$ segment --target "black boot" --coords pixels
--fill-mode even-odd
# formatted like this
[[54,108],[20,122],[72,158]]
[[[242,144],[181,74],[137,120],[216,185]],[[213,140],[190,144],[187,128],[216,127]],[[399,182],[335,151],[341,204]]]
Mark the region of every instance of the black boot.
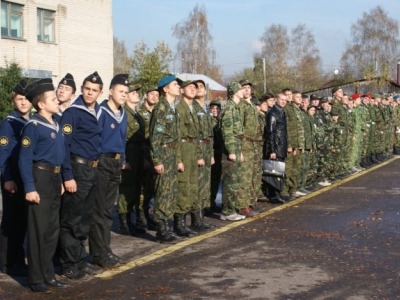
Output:
[[120,224],[119,233],[122,235],[131,235],[130,231],[128,227],[127,218],[127,214],[119,214],[119,220]]
[[187,237],[191,235],[191,231],[190,233],[184,226],[183,219],[184,214],[174,214],[174,232],[179,236],[183,237]]
[[194,212],[190,212],[191,218],[191,225],[190,227],[194,230],[198,232],[205,231],[212,229],[212,226],[206,223],[205,223],[200,211],[196,211]]
[[174,244],[178,241],[178,237],[174,234],[168,231],[167,229],[167,225],[166,221],[160,220],[157,223],[157,229],[156,238],[162,243],[167,243]]
[[154,215],[150,213],[148,208],[146,209],[144,209],[144,213],[147,223],[147,229],[151,231],[156,231],[157,229],[157,224],[154,218]]
[[135,227],[137,232],[140,233],[146,233],[147,224],[146,224],[144,211],[141,209],[136,209],[136,225]]
[[133,223],[131,217],[131,213],[128,213],[127,216],[127,224],[131,235],[133,236],[137,236],[142,233],[145,233],[145,229],[144,232],[139,230],[138,229]]
[[186,220],[187,214],[184,214],[182,219],[182,223],[185,229],[190,232],[190,235],[194,235],[198,234],[198,232],[194,230],[187,225]]

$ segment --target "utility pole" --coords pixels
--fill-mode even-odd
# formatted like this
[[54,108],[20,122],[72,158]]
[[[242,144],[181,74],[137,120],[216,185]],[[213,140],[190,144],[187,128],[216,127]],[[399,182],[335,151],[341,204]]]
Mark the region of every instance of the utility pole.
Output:
[[266,59],[264,58],[262,59],[263,63],[263,80],[264,86],[263,84],[264,93],[265,95],[266,91]]

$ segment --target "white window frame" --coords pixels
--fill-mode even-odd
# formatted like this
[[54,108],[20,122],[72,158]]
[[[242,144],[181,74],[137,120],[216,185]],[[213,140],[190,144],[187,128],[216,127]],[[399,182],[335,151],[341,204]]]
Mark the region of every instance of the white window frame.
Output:
[[[4,38],[23,39],[23,19],[24,15],[23,14],[23,10],[24,6],[20,4],[7,1],[1,1],[1,37]],[[5,16],[4,13],[3,7],[6,6]]]

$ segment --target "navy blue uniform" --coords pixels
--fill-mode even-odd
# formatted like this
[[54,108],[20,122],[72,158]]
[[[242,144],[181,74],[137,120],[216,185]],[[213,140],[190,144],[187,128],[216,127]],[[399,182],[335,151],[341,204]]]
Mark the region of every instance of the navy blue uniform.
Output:
[[127,125],[127,116],[123,106],[119,110],[119,115],[112,111],[108,105],[105,99],[101,104],[102,113],[99,122],[100,127],[102,128],[101,141],[101,151],[98,169],[98,173],[96,191],[96,198],[93,213],[93,219],[89,236],[89,243],[90,253],[93,257],[95,262],[99,262],[103,259],[106,259],[107,255],[112,252],[110,247],[111,239],[112,213],[118,190],[121,174],[121,166],[125,159],[125,148]]
[[[1,186],[3,206],[3,212],[1,224],[1,229],[2,235],[6,242],[4,244],[6,255],[5,262],[0,262],[6,264],[8,270],[18,265],[25,266],[25,261],[24,240],[26,235],[27,219],[25,197],[22,181],[18,166],[18,159],[20,148],[21,133],[23,128],[27,121],[18,111],[14,111],[3,120],[0,126],[0,158]],[[14,181],[17,187],[16,192],[12,194],[4,189],[4,183],[8,181]]]
[[50,124],[46,119],[36,113],[26,124],[23,130],[19,160],[19,167],[24,186],[25,193],[36,191],[39,195],[40,199],[40,204],[32,203],[28,203],[28,241],[29,249],[28,253],[29,275],[29,283],[32,285],[51,281],[55,277],[52,259],[56,248],[59,235],[59,213],[61,198],[61,184],[60,167],[65,158],[65,154],[64,137],[58,123]]
[[74,193],[64,192],[61,208],[61,223],[60,234],[61,258],[62,272],[69,276],[75,272],[84,268],[86,264],[85,260],[87,256],[84,243],[88,236],[92,219],[93,209],[95,198],[95,189],[97,178],[97,166],[101,148],[101,128],[99,124],[99,119],[101,115],[100,107],[96,102],[94,111],[90,111],[86,106],[81,95],[79,96],[72,105],[64,111],[61,120],[61,125],[65,138],[66,158],[62,166],[62,174],[64,182],[68,180],[75,179],[77,186],[77,191]]

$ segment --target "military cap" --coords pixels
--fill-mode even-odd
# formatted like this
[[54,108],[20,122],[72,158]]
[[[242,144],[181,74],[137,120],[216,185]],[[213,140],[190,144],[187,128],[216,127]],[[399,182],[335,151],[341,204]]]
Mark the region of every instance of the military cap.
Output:
[[244,86],[247,85],[252,86],[252,84],[249,80],[245,79],[242,79],[238,82],[242,85],[240,86]]
[[329,101],[328,97],[323,97],[321,98],[319,103],[321,104],[325,103],[329,103]]
[[313,100],[321,100],[321,97],[319,97],[315,94],[312,94],[310,97],[311,102]]
[[174,75],[172,74],[168,74],[159,80],[158,85],[158,89],[160,89],[164,87],[170,83],[174,81],[177,81],[179,85],[179,83],[183,80],[181,80]]
[[306,94],[301,94],[302,99],[309,99],[309,96]]
[[335,86],[337,87],[333,87],[331,90],[333,94],[334,93],[340,89],[343,89],[339,86]]
[[94,83],[98,84],[103,85],[103,82],[97,71],[93,72],[95,73],[89,75],[85,78],[84,82],[88,81]]
[[382,98],[383,97],[379,94],[373,94],[372,97],[374,99],[378,98]]
[[148,88],[145,93],[146,93],[146,94],[151,92],[154,91],[158,91],[158,87],[157,86],[153,86],[153,87]]
[[339,116],[339,112],[337,111],[333,111],[333,110],[329,113],[333,116]]
[[200,83],[201,83],[205,86],[206,86],[205,82],[203,80],[199,79],[197,80],[196,80],[193,82]]
[[41,79],[31,82],[33,83],[28,84],[25,90],[26,94],[26,97],[31,103],[35,97],[39,95],[48,91],[54,91],[54,86],[51,78],[43,78],[45,79]]
[[27,82],[23,79],[21,79],[16,85],[13,89],[12,91],[17,94],[22,95],[24,96],[26,91],[25,90],[27,86]]
[[361,95],[357,93],[353,94],[352,93],[351,98],[352,100],[356,100],[356,99],[361,97]]
[[261,104],[259,100],[255,97],[252,97],[250,100],[253,105],[259,106]]
[[371,94],[367,93],[367,94],[362,95],[362,97],[371,99]]
[[110,88],[114,85],[118,84],[120,85],[124,85],[128,87],[129,85],[128,74],[116,74],[112,79],[110,84]]
[[197,88],[198,86],[196,81],[187,80],[185,81],[181,81],[179,84],[181,88],[184,88],[191,84],[192,84]]
[[76,85],[73,77],[72,74],[68,73],[60,80],[59,85],[61,84],[70,86],[73,90],[75,93],[76,89]]
[[232,82],[230,83],[229,83],[227,87],[227,91],[228,95],[232,95],[239,91],[242,87],[242,85],[240,83],[236,82]]
[[221,102],[218,100],[212,100],[209,104],[210,108],[212,106],[217,106],[221,107]]
[[[143,86],[139,83],[128,83],[129,90],[129,94],[130,93],[134,91],[139,91],[142,87]],[[155,89],[158,90],[158,88]]]

